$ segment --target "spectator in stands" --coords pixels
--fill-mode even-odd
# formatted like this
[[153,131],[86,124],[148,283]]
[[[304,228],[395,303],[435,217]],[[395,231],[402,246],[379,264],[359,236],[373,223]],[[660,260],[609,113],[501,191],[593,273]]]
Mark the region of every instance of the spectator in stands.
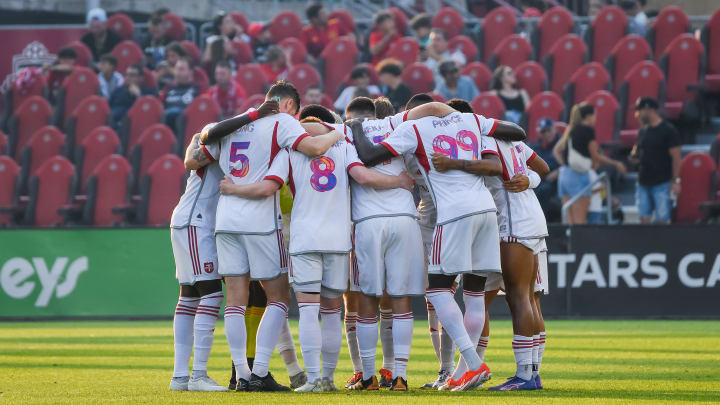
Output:
[[570,120],[563,136],[553,149],[553,153],[557,161],[563,165],[560,169],[558,180],[558,194],[564,204],[577,195],[582,196],[570,206],[568,213],[568,224],[582,224],[586,223],[590,200],[590,190],[586,188],[590,183],[590,170],[602,163],[613,166],[624,175],[627,172],[623,163],[611,159],[600,153],[598,144],[595,140],[595,134],[594,127],[596,119],[595,109],[593,105],[584,102],[574,106],[571,111]]
[[172,69],[178,60],[182,58],[186,58],[187,54],[185,50],[179,42],[175,41],[167,45],[165,49],[165,60]]
[[413,94],[410,88],[403,82],[401,77],[402,73],[402,68],[400,64],[390,59],[386,59],[378,64],[377,69],[384,96],[388,98],[393,107],[396,111],[400,111],[407,103]]
[[236,114],[240,113],[239,109],[242,103],[247,97],[246,93],[243,87],[233,80],[232,75],[232,67],[226,62],[222,61],[215,64],[214,79],[216,84],[208,89],[205,94],[209,95],[217,102],[221,109],[222,119],[230,118]]
[[637,23],[643,26],[646,26],[648,22],[648,17],[646,13],[645,12],[645,8],[647,5],[647,0],[637,0],[637,5],[638,9],[636,14],[634,18]]
[[260,67],[270,83],[286,77],[289,66],[290,58],[286,55],[286,51],[278,46],[273,45],[266,50],[265,57],[265,63],[260,64]]
[[515,75],[513,69],[508,66],[498,66],[493,73],[490,93],[498,96],[503,102],[505,109],[505,114],[504,119],[518,124],[526,108],[530,102],[530,98],[527,92],[523,89],[518,89]]
[[547,163],[550,171],[542,180],[539,186],[535,188],[535,192],[544,212],[548,222],[559,222],[559,202],[557,199],[557,183],[559,172],[559,165],[553,154],[553,150],[559,138],[555,124],[553,120],[549,118],[543,118],[538,121],[537,128],[539,136],[537,141],[529,144],[533,151]]
[[266,61],[265,57],[267,49],[273,45],[272,38],[269,28],[269,24],[253,23],[248,28],[248,34],[252,39],[251,43],[253,51],[254,58],[257,63],[265,63]]
[[327,44],[333,40],[351,33],[348,27],[343,26],[338,19],[333,19],[329,20],[327,9],[320,3],[312,3],[306,7],[306,16],[310,24],[304,27],[300,35],[300,40],[306,47],[308,54],[312,59],[311,63],[319,56]]
[[158,89],[163,89],[174,81],[173,71],[167,61],[163,60],[156,65],[156,69],[154,72],[155,78],[158,85]]
[[141,84],[143,67],[140,65],[131,65],[126,70],[124,80],[124,84],[110,93],[109,104],[111,111],[111,115],[115,126],[119,125],[120,121],[124,118],[128,111],[132,106],[137,98],[143,95],[152,95],[156,94],[156,89],[150,88],[143,88]]
[[344,112],[346,107],[355,96],[357,90],[367,90],[367,95],[380,95],[380,89],[376,86],[370,84],[371,75],[367,67],[357,66],[350,72],[350,78],[353,84],[345,88],[340,94],[334,104],[335,110]]
[[375,15],[374,22],[375,30],[369,35],[369,48],[372,58],[371,63],[375,64],[384,59],[392,43],[401,37],[396,28],[394,15],[388,11],[384,11]]
[[148,22],[148,33],[142,42],[141,46],[146,56],[146,64],[150,69],[154,69],[158,63],[164,59],[165,47],[169,41],[166,35],[167,30],[162,19],[163,15],[170,11],[166,8],[162,8],[151,13]]
[[240,41],[250,43],[251,39],[247,34],[245,34],[242,26],[236,23],[230,14],[224,12],[220,12],[213,18],[212,25],[212,35],[206,38],[206,46],[211,45],[216,40],[220,38],[224,38],[231,41]]
[[116,71],[118,62],[116,57],[111,54],[105,54],[100,59],[98,66],[99,69],[98,78],[101,94],[108,100],[113,91],[123,85],[124,80],[122,74]]
[[320,86],[316,84],[308,86],[303,97],[303,105],[308,105],[313,104],[322,105],[323,95]]
[[231,41],[227,38],[222,36],[216,36],[216,39],[206,47],[204,58],[203,66],[208,75],[212,84],[215,84],[215,67],[221,63],[229,65],[232,72],[234,72],[237,68],[237,63],[231,53],[234,53],[234,48]]
[[635,116],[641,122],[642,126],[638,133],[637,141],[631,153],[631,159],[639,164],[637,194],[637,201],[641,223],[650,223],[654,212],[654,223],[670,223],[671,201],[670,192],[677,196],[681,192],[680,175],[681,153],[681,137],[676,128],[658,113],[659,105],[658,101],[650,97],[641,97],[637,100]]
[[193,82],[193,74],[190,62],[185,58],[181,58],[175,63],[174,74],[175,81],[167,87],[161,94],[161,100],[163,101],[165,109],[165,123],[172,128],[176,130],[175,121],[178,116],[183,113],[185,109],[199,93],[199,89]]
[[410,22],[410,25],[413,30],[415,38],[417,39],[421,47],[426,47],[429,43],[430,38],[430,33],[432,29],[432,17],[426,13],[421,13],[414,16]]
[[[643,19],[637,17],[640,13],[644,14],[640,8],[637,0],[621,0],[619,4],[620,6],[626,14],[628,21],[628,33],[637,35],[644,36],[646,32],[646,28],[645,23],[642,23]],[[647,21],[647,17],[645,15],[645,22]]]
[[98,8],[94,8],[89,11],[86,18],[89,29],[87,33],[82,37],[81,41],[88,47],[92,54],[93,61],[98,61],[100,56],[111,52],[118,43],[122,42],[122,38],[115,32],[107,27],[107,15],[104,9]]
[[448,41],[445,33],[443,30],[435,28],[430,32],[428,47],[427,46],[428,58],[423,62],[435,75],[436,84],[440,82],[442,78],[439,71],[439,66],[442,61],[447,60],[454,60],[458,66],[464,66],[466,62],[466,59],[463,53],[458,50],[452,53],[448,48]]
[[55,103],[55,93],[62,85],[62,83],[66,77],[70,75],[74,69],[77,57],[76,51],[71,47],[64,47],[59,50],[57,57],[57,59],[53,65],[43,67],[43,71],[47,74],[46,81],[48,86],[50,102]]
[[460,75],[459,68],[454,60],[445,60],[439,66],[439,72],[442,78],[441,82],[437,82],[434,92],[449,100],[449,99],[458,98],[470,102],[480,93],[472,79],[467,76]]

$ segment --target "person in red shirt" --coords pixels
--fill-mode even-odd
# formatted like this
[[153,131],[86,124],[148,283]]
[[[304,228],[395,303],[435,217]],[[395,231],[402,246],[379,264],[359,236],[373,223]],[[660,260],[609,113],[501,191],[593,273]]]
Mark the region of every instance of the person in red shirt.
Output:
[[74,69],[77,57],[75,50],[71,47],[64,47],[58,52],[57,61],[51,66],[43,66],[43,72],[47,73],[46,80],[49,91],[49,96],[51,103],[55,103],[55,94],[62,85],[62,83],[66,77],[70,75]]
[[385,58],[388,50],[393,42],[400,38],[396,28],[394,15],[390,12],[384,11],[377,14],[374,19],[375,30],[369,35],[369,46],[372,57],[371,63],[374,65]]
[[217,102],[221,109],[222,119],[230,118],[240,113],[239,108],[247,96],[244,88],[232,79],[232,70],[230,65],[224,61],[220,61],[215,66],[215,70],[214,75],[216,84],[208,89],[205,94],[211,97]]
[[309,5],[306,9],[306,15],[311,24],[304,27],[300,35],[300,39],[306,47],[308,53],[313,59],[318,57],[328,43],[335,39],[346,35],[350,33],[350,28],[342,26],[341,22],[337,18],[329,19],[327,11],[323,5],[318,3],[314,3]]
[[260,68],[263,72],[270,83],[272,83],[279,79],[284,79],[290,66],[290,58],[288,57],[283,49],[274,45],[269,47],[265,53],[265,63],[260,64]]

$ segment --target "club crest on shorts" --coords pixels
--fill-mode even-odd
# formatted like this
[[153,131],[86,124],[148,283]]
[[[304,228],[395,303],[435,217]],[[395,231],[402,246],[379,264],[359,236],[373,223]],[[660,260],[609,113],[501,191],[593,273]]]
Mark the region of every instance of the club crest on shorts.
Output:
[[204,264],[204,268],[205,272],[209,274],[213,272],[214,270],[214,263],[212,262],[205,262]]

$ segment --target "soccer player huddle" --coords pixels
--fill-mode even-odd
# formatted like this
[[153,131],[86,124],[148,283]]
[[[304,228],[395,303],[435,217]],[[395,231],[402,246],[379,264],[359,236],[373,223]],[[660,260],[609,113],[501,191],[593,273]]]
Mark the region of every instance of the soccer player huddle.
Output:
[[[396,114],[386,99],[355,98],[345,110],[346,121],[318,104],[301,107],[297,90],[285,80],[273,83],[259,109],[207,126],[194,136],[186,152],[185,165],[190,171],[185,191],[172,215],[171,238],[181,292],[174,317],[175,365],[170,390],[227,391],[206,374],[217,316],[223,300],[222,282],[226,287],[225,330],[234,368],[230,388],[239,391],[275,391],[320,392],[337,390],[334,379],[343,338],[341,312],[345,308],[345,333],[354,369],[345,389],[408,391],[408,371],[413,327],[412,296],[425,296],[432,342],[440,364],[439,377],[422,388],[457,391],[479,389],[492,375],[484,360],[489,337],[488,303],[500,292],[505,294],[512,316],[513,346],[517,367],[515,376],[489,390],[542,390],[539,372],[546,339],[539,295],[547,293],[546,226],[543,212],[533,190],[549,170],[546,163],[524,144],[525,132],[515,124],[474,114],[467,102],[456,99],[443,105],[424,93],[413,96],[403,112]],[[291,287],[299,307],[298,333],[305,371],[299,366],[287,318]],[[279,385],[267,368],[276,348],[286,365],[291,387]],[[293,196],[287,248],[284,233],[280,190],[286,183]],[[375,369],[378,336],[382,344],[383,367]],[[453,296],[461,287],[465,310],[464,315]],[[188,367],[193,352],[192,377]],[[455,365],[456,348],[461,358]]]

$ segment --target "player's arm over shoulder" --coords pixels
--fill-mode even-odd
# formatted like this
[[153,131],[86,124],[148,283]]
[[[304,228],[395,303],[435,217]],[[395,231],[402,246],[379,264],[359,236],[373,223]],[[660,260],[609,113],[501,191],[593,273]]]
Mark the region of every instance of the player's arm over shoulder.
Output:
[[281,188],[282,184],[273,179],[265,179],[259,182],[248,184],[234,184],[229,177],[225,176],[220,182],[219,186],[221,195],[231,195],[242,198],[255,200],[258,199],[263,199],[271,196],[277,192]]
[[215,159],[200,142],[201,133],[197,133],[192,137],[191,141],[186,150],[184,162],[185,168],[188,170],[197,170],[213,162]]
[[324,154],[333,145],[345,137],[342,133],[326,125],[315,122],[308,122],[299,125],[305,130],[305,136],[299,136],[291,147],[295,150],[309,157],[315,157]]

